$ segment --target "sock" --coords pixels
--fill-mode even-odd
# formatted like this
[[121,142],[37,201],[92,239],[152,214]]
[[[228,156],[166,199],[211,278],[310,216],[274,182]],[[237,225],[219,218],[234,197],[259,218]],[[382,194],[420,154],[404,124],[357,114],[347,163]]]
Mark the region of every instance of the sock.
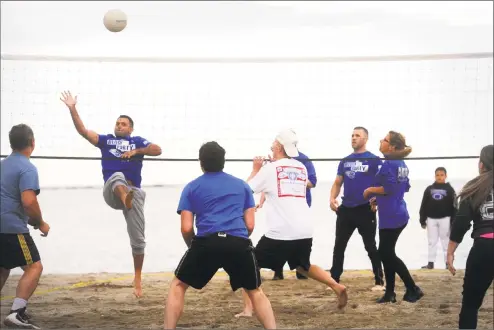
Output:
[[27,301],[21,298],[17,298],[17,296],[14,300],[11,310],[14,311],[21,309],[27,306]]

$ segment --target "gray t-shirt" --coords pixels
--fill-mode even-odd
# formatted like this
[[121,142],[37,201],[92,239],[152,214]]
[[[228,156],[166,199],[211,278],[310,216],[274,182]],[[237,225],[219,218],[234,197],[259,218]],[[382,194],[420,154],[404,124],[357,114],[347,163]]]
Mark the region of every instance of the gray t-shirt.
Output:
[[26,215],[22,204],[21,193],[27,190],[33,190],[38,195],[40,191],[38,173],[37,169],[30,161],[27,157],[17,152],[14,152],[6,158],[2,160],[0,165],[1,177],[0,206],[0,233],[13,234],[18,234],[29,233],[28,224],[29,217]]

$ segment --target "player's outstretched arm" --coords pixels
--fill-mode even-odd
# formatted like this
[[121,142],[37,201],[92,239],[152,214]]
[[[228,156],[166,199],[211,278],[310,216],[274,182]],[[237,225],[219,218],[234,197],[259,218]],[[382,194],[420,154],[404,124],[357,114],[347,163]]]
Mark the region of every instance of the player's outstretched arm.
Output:
[[72,120],[76,129],[78,133],[96,147],[98,144],[99,136],[96,132],[86,129],[81,119],[80,118],[76,108],[77,96],[73,97],[69,91],[63,91],[60,100],[69,108]]

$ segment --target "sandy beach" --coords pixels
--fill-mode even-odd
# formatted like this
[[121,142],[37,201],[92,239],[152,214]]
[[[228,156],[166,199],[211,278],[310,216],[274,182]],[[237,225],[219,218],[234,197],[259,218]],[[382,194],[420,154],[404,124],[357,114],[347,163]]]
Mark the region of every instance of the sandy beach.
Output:
[[[404,291],[401,281],[397,279],[397,304],[377,305],[374,300],[383,293],[370,291],[373,282],[371,271],[345,271],[342,280],[348,286],[349,302],[343,313],[335,310],[336,296],[320,284],[311,280],[297,280],[292,272],[285,271],[285,281],[271,281],[272,272],[263,272],[264,282],[262,287],[272,303],[279,328],[457,328],[458,315],[461,304],[463,270],[453,277],[445,270],[419,270],[412,272],[417,283],[425,293],[424,298],[415,304],[401,302]],[[39,287],[29,303],[29,310],[34,322],[45,329],[68,328],[162,328],[164,303],[172,273],[155,273],[145,274],[143,281],[145,296],[137,300],[132,293],[132,274],[101,273],[78,275],[46,275],[42,277]],[[188,289],[183,317],[179,323],[178,328],[246,328],[261,327],[256,318],[245,318],[237,319],[233,316],[242,309],[240,292],[232,293],[225,273],[217,273],[214,279],[202,290]],[[492,285],[479,312],[479,328],[493,329],[493,290]],[[10,308],[18,276],[11,276],[2,293],[1,310],[2,320]]]

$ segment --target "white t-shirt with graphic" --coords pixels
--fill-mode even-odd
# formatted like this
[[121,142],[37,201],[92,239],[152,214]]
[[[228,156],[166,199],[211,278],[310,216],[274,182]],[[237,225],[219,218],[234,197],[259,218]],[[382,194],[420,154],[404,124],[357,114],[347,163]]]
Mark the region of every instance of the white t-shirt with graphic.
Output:
[[285,158],[267,164],[263,166],[257,175],[248,182],[254,193],[265,193],[266,201],[264,208],[266,209],[267,223],[268,230],[265,236],[272,239],[283,240],[292,240],[312,238],[313,234],[313,226],[309,207],[306,201],[306,189],[308,178],[306,167],[300,162],[294,159]]

